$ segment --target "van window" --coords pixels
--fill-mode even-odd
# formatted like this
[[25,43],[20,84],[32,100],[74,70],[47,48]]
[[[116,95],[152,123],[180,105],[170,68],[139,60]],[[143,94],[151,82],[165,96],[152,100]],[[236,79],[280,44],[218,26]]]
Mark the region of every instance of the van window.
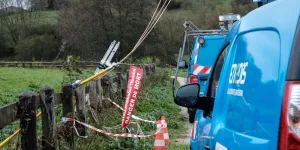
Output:
[[222,68],[226,58],[229,44],[223,49],[223,50],[221,54],[217,60],[217,63],[216,64],[214,73],[212,77],[211,95],[211,97],[215,98],[218,87],[219,80]]
[[299,61],[300,57],[300,20],[299,18],[298,28],[296,32],[296,35],[294,41],[293,49],[292,54],[290,60],[290,62],[288,71],[289,71],[287,76],[287,80],[294,81],[299,81],[300,79],[300,65]]

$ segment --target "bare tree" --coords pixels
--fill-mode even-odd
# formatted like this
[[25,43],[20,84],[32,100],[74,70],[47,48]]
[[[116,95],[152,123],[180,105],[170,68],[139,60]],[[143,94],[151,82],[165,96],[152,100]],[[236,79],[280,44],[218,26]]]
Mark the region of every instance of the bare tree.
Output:
[[38,8],[42,9],[41,2],[44,0],[39,0],[39,7],[36,1],[34,0],[1,0],[0,3],[0,9],[1,7],[0,16],[0,23],[8,32],[10,36],[14,43],[14,44],[18,44],[20,36],[21,36],[22,32],[27,30],[35,23],[37,23],[33,21],[39,16],[38,12]]
[[70,44],[69,47],[72,47],[72,53],[82,56],[85,59],[92,59],[90,58],[99,59],[107,48],[112,40],[116,40],[121,41],[121,47],[118,54],[118,57],[123,57],[134,45],[146,27],[151,15],[150,13],[153,8],[152,6],[153,2],[150,0],[109,0],[111,1],[103,0],[67,0],[61,19],[62,28],[61,32],[64,39]]

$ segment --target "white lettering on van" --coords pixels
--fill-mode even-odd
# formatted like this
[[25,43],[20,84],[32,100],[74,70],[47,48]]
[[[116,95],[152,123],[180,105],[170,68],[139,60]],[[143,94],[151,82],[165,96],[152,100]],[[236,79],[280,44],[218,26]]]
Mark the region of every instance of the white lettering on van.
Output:
[[227,93],[228,95],[239,96],[243,97],[243,90],[239,89],[231,89],[231,88],[227,90]]
[[245,63],[234,64],[232,65],[230,73],[229,82],[231,84],[245,84],[247,74],[246,71],[246,67],[248,66],[248,62],[243,62]]

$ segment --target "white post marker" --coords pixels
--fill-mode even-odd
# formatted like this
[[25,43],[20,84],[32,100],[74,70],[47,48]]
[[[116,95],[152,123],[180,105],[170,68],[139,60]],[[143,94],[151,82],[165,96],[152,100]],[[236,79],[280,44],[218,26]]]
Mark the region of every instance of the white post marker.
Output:
[[109,56],[105,63],[106,66],[111,66],[111,61],[118,49],[120,45],[120,42],[118,42],[114,47]]
[[103,67],[104,68],[102,68],[98,66],[97,67],[94,73],[95,74],[96,74],[101,71],[105,68],[110,66],[112,65],[110,61],[111,61],[118,49],[120,45],[120,42],[118,42],[114,40],[109,47],[105,54],[100,62],[100,64],[99,65]]
[[105,64],[106,61],[108,57],[112,50],[115,46],[116,41],[114,40],[109,47],[107,51],[104,56],[100,62],[100,64]]

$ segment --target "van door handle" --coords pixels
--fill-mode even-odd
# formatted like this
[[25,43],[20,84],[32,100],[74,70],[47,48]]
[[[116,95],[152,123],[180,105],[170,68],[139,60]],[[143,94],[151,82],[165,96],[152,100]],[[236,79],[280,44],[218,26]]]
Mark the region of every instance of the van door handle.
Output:
[[207,145],[205,145],[205,150],[210,150],[210,147]]

